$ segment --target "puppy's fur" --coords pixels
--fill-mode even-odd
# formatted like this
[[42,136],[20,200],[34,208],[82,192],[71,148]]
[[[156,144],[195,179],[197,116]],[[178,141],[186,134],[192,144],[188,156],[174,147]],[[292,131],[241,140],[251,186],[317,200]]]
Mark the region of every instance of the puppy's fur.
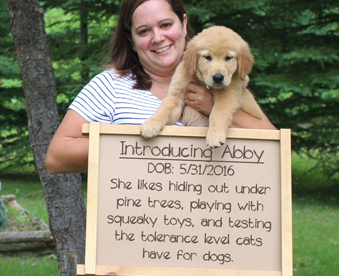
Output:
[[[158,110],[153,116],[146,120],[141,129],[141,133],[144,138],[150,138],[159,134],[166,124],[172,124],[179,120],[182,115],[182,125],[197,126],[209,126],[206,141],[208,146],[213,148],[218,147],[226,142],[226,136],[228,128],[232,122],[233,116],[237,109],[241,107],[246,112],[262,120],[262,112],[250,91],[246,88],[249,80],[248,75],[251,71],[254,60],[248,45],[239,35],[230,29],[222,26],[215,26],[204,30],[192,39],[188,44],[181,63],[178,66],[174,75],[170,86],[168,95],[162,102]],[[214,98],[214,105],[209,118],[192,108],[185,106],[185,96],[187,89],[187,85],[191,82],[197,83],[204,86],[208,86]]]

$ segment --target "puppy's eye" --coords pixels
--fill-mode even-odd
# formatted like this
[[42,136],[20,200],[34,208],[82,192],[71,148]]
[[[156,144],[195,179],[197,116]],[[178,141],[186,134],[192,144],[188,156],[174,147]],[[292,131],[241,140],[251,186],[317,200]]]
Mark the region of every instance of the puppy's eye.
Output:
[[227,62],[231,60],[233,57],[231,56],[227,56],[225,59]]
[[212,59],[212,57],[208,55],[209,56],[204,56],[206,60],[211,61]]

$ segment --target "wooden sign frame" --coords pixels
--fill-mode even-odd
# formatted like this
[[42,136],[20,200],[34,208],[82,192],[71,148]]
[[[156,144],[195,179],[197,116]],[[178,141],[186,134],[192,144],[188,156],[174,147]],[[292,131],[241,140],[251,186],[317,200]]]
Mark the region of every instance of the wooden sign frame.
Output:
[[[281,201],[281,208],[280,212],[281,216],[281,271],[232,270],[218,269],[206,269],[162,267],[122,266],[113,265],[109,266],[97,265],[97,236],[98,230],[97,225],[98,213],[99,151],[100,135],[131,135],[140,136],[140,126],[112,125],[105,125],[97,123],[83,124],[83,135],[89,135],[89,153],[87,207],[86,251],[85,260],[85,264],[77,266],[77,275],[94,275],[139,276],[143,275],[156,276],[167,276],[171,275],[182,276],[205,276],[209,275],[220,276],[289,276],[293,275],[292,238],[292,199],[291,176],[291,133],[289,129],[273,130],[233,129],[229,129],[227,139],[236,139],[278,141],[280,144],[280,175],[281,191],[280,195]],[[168,126],[161,132],[160,136],[175,137],[198,137],[202,138],[206,137],[207,128],[193,127],[176,127]]]

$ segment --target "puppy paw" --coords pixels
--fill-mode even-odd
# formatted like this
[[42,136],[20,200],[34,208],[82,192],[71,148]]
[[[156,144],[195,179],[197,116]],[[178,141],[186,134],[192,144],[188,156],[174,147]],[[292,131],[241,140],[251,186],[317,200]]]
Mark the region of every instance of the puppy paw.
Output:
[[150,117],[142,124],[141,129],[141,135],[146,139],[154,137],[158,135],[164,127],[164,125],[160,122],[151,117]]
[[211,131],[209,130],[206,137],[206,143],[208,147],[213,148],[217,148],[225,144],[226,142],[226,132],[224,131]]

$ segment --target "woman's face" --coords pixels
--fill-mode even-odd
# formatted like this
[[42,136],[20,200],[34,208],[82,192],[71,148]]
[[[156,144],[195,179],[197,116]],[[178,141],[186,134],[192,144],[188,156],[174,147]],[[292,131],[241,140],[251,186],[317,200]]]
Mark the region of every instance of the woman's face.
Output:
[[140,61],[145,71],[156,75],[173,74],[175,69],[180,62],[185,46],[185,38],[187,34],[187,17],[185,13],[184,17],[184,21],[182,24],[178,17],[172,10],[170,4],[165,0],[148,0],[139,6],[134,12],[132,18],[132,24],[131,28],[133,49],[137,52]]

